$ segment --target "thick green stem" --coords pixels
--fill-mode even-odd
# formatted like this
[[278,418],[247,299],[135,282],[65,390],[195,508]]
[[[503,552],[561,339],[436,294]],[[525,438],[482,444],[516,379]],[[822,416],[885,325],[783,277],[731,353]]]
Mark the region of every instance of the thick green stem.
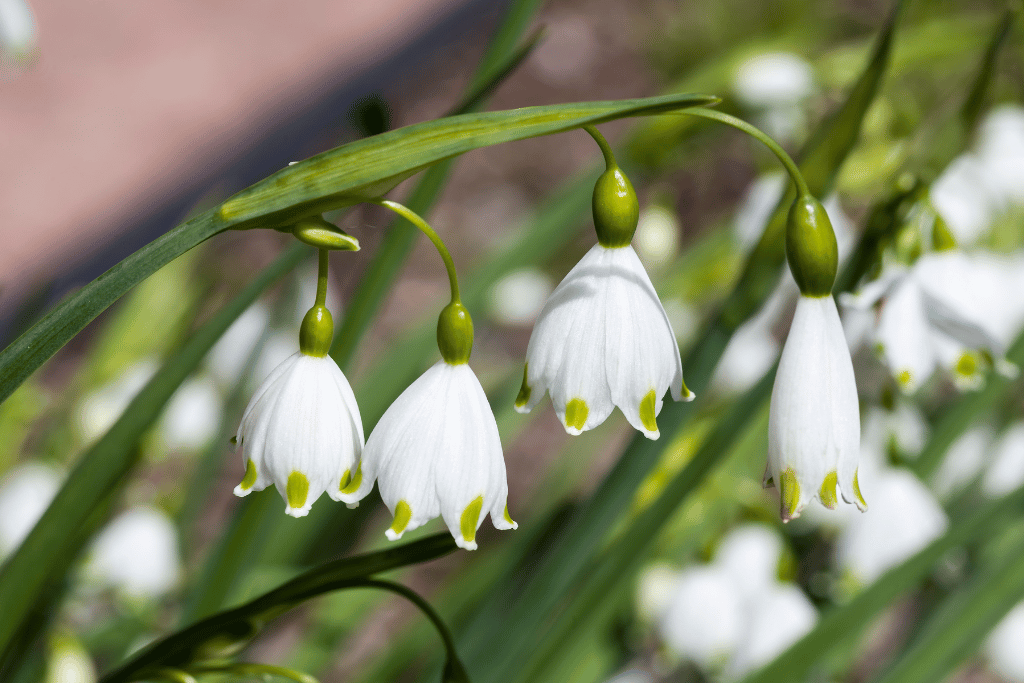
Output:
[[317,679],[311,675],[278,666],[253,663],[234,663],[219,665],[202,665],[191,667],[191,671],[200,674],[210,673],[233,674],[239,676],[275,676],[288,679],[300,683],[318,683]]
[[593,138],[600,148],[604,157],[607,169],[612,169],[618,167],[612,149],[607,141],[597,128],[591,125],[587,125],[582,128]]
[[682,113],[712,120],[731,126],[747,134],[761,142],[770,149],[787,170],[797,190],[797,196],[810,195],[811,193],[806,182],[797,165],[781,146],[766,134],[754,126],[736,117],[714,110],[692,108]]
[[459,288],[455,266],[449,251],[440,237],[421,216],[402,204],[387,199],[376,199],[371,202],[389,209],[405,218],[427,236],[434,245],[443,261],[449,277],[452,303],[460,303]]

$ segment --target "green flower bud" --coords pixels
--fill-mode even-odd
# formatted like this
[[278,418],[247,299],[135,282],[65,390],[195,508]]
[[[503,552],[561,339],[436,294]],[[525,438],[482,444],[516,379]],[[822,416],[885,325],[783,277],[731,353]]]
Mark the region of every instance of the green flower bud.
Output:
[[333,337],[333,320],[330,312],[324,305],[314,305],[303,318],[300,329],[300,351],[305,354],[316,357],[323,357],[327,355],[330,349]]
[[592,202],[594,221],[599,243],[606,248],[621,248],[630,244],[638,224],[639,206],[635,191],[626,175],[616,165],[611,165],[598,179],[594,189]]
[[292,234],[301,241],[314,247],[332,250],[351,251],[358,251],[360,247],[357,239],[349,235],[331,223],[318,216],[313,216],[301,220],[289,228]]
[[468,362],[472,350],[473,340],[473,325],[471,317],[467,309],[459,302],[452,302],[443,309],[439,317],[437,329],[437,343],[443,359],[450,365],[456,365]]
[[802,195],[795,200],[788,214],[786,237],[786,255],[793,276],[804,296],[820,297],[829,296],[835,280],[838,266],[838,255],[836,239],[828,215],[819,201],[810,195]]

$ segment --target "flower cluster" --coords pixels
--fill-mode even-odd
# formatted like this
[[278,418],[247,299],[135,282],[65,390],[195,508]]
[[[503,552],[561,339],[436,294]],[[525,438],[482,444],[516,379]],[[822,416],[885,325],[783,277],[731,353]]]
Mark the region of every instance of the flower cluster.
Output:
[[[286,514],[303,517],[322,493],[354,507],[377,486],[394,519],[386,534],[392,541],[440,515],[460,548],[476,549],[476,532],[486,514],[498,530],[517,527],[508,512],[505,462],[496,421],[479,380],[468,364],[472,349],[474,325],[460,298],[452,259],[438,236],[417,214],[396,203],[384,199],[376,202],[405,217],[433,240],[448,270],[453,298],[438,319],[437,340],[442,359],[411,384],[386,411],[366,441],[356,400],[348,381],[329,354],[333,335],[332,317],[325,305],[328,248],[352,248],[352,240],[321,220],[307,221],[295,236],[321,248],[321,267],[316,302],[302,321],[299,350],[271,372],[245,409],[236,439],[246,470],[234,492],[241,497],[274,484],[286,502]],[[566,430],[573,435],[600,425],[617,405],[634,428],[653,440],[660,436],[656,420],[668,390],[677,401],[694,398],[683,382],[679,349],[667,315],[645,270],[630,243],[637,226],[639,210],[635,192],[596,130],[590,130],[604,150],[608,167],[594,188],[594,217],[599,243],[574,267],[544,305],[528,347],[524,382],[515,406],[521,413],[531,410],[547,391]]]

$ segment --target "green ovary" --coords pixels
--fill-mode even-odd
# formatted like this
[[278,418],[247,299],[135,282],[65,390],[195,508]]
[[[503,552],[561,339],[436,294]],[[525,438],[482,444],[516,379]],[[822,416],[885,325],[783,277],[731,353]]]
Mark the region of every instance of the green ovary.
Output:
[[474,542],[479,518],[483,503],[483,497],[478,495],[465,509],[460,518],[460,529],[463,539],[468,543]]
[[588,416],[589,410],[586,403],[581,399],[577,398],[569,401],[566,406],[565,417],[565,422],[566,426],[582,431]]
[[309,481],[305,475],[297,471],[293,471],[288,478],[286,487],[287,499],[289,506],[296,509],[304,507],[308,496],[309,486]]

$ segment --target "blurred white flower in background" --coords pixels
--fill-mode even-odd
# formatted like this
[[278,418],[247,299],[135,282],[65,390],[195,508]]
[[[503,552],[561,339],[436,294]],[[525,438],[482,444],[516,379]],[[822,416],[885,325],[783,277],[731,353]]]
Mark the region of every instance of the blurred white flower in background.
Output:
[[904,469],[884,467],[872,477],[864,476],[865,495],[871,497],[872,507],[862,515],[851,516],[836,541],[837,562],[847,575],[853,578],[861,585],[869,585],[889,569],[898,565],[944,533],[948,525],[946,514],[927,487],[912,473]]
[[638,579],[636,601],[638,616],[646,623],[652,624],[658,621],[665,612],[674,597],[679,579],[679,571],[668,563],[652,563],[642,571]]
[[640,215],[632,243],[640,259],[648,269],[655,270],[670,263],[679,252],[680,228],[676,214],[669,208],[655,204],[647,207]]
[[814,75],[810,64],[800,56],[789,52],[767,52],[749,58],[740,64],[733,75],[732,90],[738,100],[747,107],[758,111],[761,124],[769,134],[778,138],[791,139],[806,126],[806,118],[800,106],[803,100],[814,92]]
[[985,494],[991,497],[998,497],[1009,493],[1024,484],[1024,423],[1018,422],[1010,427],[1000,438],[992,450],[993,452],[981,482],[982,490]]
[[61,485],[62,477],[55,469],[38,462],[29,462],[11,469],[0,482],[0,559],[18,547],[49,505]]
[[728,679],[736,680],[753,671],[772,660],[813,629],[818,619],[817,611],[804,593],[796,585],[775,583],[751,600],[747,628],[745,629],[725,674]]
[[221,396],[211,376],[204,375],[191,378],[180,386],[170,400],[160,421],[159,432],[163,442],[170,450],[198,451],[205,447],[215,437],[222,417],[223,403]]
[[662,639],[671,650],[708,671],[722,670],[738,644],[744,629],[744,605],[742,596],[731,576],[717,565],[685,567],[678,577],[674,593],[659,624],[659,632]]
[[716,368],[710,384],[715,391],[738,393],[745,391],[756,383],[778,358],[782,345],[773,331],[798,290],[791,278],[783,280],[759,311],[736,330],[731,337]]
[[990,667],[998,674],[1007,680],[1024,683],[1024,602],[1014,607],[993,630],[986,639],[984,646],[984,651],[987,656]]
[[761,175],[752,182],[740,203],[733,220],[733,231],[744,253],[749,252],[758,242],[774,210],[782,196],[789,181],[787,174],[780,171]]
[[798,586],[778,581],[778,568],[783,546],[781,537],[770,527],[760,524],[746,524],[736,528],[723,538],[712,563],[674,571],[664,565],[655,565],[643,574],[638,593],[638,603],[641,613],[663,613],[656,621],[659,633],[666,646],[677,655],[694,662],[709,674],[722,673],[726,680],[735,680],[778,655],[813,628],[818,613]]
[[38,33],[36,21],[32,11],[26,0],[0,0],[0,76],[2,76],[8,64],[12,64],[16,67],[22,65],[31,60],[37,51],[38,45]]
[[258,300],[240,315],[211,349],[205,358],[205,366],[224,391],[230,391],[240,379],[247,363],[254,352],[261,338],[265,333],[269,324],[270,312],[266,305]]
[[932,184],[930,195],[932,203],[948,224],[959,242],[965,245],[972,245],[1000,214],[1006,211],[1010,204],[1024,204],[1024,109],[1016,105],[1003,105],[992,109],[980,123],[977,143],[974,149],[955,159]]
[[1004,358],[1004,353],[1024,321],[1024,305],[1011,302],[1008,296],[1020,276],[1012,261],[1001,261],[985,254],[967,255],[954,248],[923,254],[911,267],[889,264],[879,278],[864,285],[858,293],[840,296],[840,300],[846,309],[869,311],[877,307],[877,317],[871,336],[881,357],[903,392],[913,393],[925,383],[939,366],[946,367],[957,386],[963,389],[981,388],[988,357],[1000,372],[1012,375],[1016,371]]
[[53,638],[50,645],[47,662],[45,683],[93,683],[98,679],[95,665],[84,647],[71,634],[62,634]]
[[177,531],[173,523],[163,511],[147,506],[139,506],[122,513],[100,532],[94,542],[85,567],[86,574],[101,585],[111,587],[128,598],[153,599],[164,594],[176,586],[181,572]]
[[947,499],[961,491],[979,475],[986,462],[986,456],[995,439],[992,428],[987,425],[979,425],[971,428],[960,435],[949,447],[931,482],[931,487],[940,499]]
[[159,366],[154,359],[143,359],[130,366],[117,378],[106,385],[86,395],[78,406],[76,420],[81,440],[86,445],[103,435],[118,420],[131,401],[153,376]]
[[490,290],[489,311],[492,318],[499,323],[507,325],[529,325],[533,323],[554,287],[554,282],[550,276],[536,268],[522,268],[509,273],[497,281]]

